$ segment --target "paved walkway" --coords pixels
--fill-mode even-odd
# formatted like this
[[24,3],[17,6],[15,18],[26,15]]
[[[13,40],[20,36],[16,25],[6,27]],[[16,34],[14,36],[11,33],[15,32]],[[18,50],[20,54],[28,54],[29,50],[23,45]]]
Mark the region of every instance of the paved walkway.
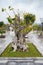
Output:
[[6,38],[5,39],[1,39],[0,37],[0,55],[10,43],[11,41],[12,43],[12,35],[10,35],[10,32],[6,32]]
[[[39,39],[37,34],[33,32],[31,32],[26,35],[28,37],[27,40],[28,41],[32,42],[36,47],[43,56],[43,40],[41,40],[41,38]],[[42,38],[42,39],[43,39],[43,38]]]

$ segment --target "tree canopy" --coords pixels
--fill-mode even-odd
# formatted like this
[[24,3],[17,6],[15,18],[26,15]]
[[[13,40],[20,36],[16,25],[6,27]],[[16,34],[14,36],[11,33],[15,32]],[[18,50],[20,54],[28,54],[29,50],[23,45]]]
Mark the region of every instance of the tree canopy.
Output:
[[[23,18],[24,18],[24,22],[27,26],[28,24],[30,25],[30,24],[33,24],[36,19],[36,16],[34,14],[26,13],[24,15]],[[9,23],[12,23],[12,21],[14,21],[14,20],[17,21],[18,19],[17,18],[18,18],[18,14],[15,14],[14,8],[13,8],[10,6],[8,7],[9,10],[12,11],[15,17],[12,19],[10,15],[8,15],[7,19]],[[2,12],[6,11],[6,9],[5,8],[2,8]],[[8,14],[7,12],[6,12]],[[13,20],[13,19],[15,19]],[[23,24],[23,23],[21,22]],[[17,12],[18,13],[18,12]],[[21,20],[20,21],[21,21]]]
[[[19,25],[22,26],[27,27],[28,24],[28,29],[31,29],[32,24],[35,22],[36,18],[37,17],[33,14],[29,13],[23,13],[25,14],[21,13],[23,14],[23,19],[25,20],[21,20],[20,17],[20,13],[19,12],[15,13],[14,7],[13,9],[10,5],[8,8],[8,9],[13,12],[14,15],[13,19],[10,15],[8,15],[7,19],[10,24],[14,23],[13,24],[15,23],[15,26],[19,27],[17,26]],[[2,8],[2,12],[4,12],[4,10],[7,15],[8,13],[6,11],[6,9]],[[18,21],[19,21],[19,22],[18,23]],[[18,24],[18,25],[17,25],[17,24]]]
[[36,19],[35,15],[27,13],[28,14],[24,14],[24,20],[26,24],[26,25],[31,24],[33,24]]

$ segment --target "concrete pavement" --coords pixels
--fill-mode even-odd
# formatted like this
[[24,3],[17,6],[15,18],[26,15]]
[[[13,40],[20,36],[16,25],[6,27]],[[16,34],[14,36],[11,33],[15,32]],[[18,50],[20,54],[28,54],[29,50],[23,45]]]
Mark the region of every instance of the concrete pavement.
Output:
[[29,43],[29,41],[33,43],[41,54],[43,55],[43,40],[40,39],[42,38],[39,39],[37,34],[32,31],[25,36],[29,37],[25,40],[28,41]]
[[5,39],[1,39],[0,37],[0,54],[4,51],[7,46],[12,42],[12,36],[10,35],[10,31],[8,32],[6,32],[6,36]]

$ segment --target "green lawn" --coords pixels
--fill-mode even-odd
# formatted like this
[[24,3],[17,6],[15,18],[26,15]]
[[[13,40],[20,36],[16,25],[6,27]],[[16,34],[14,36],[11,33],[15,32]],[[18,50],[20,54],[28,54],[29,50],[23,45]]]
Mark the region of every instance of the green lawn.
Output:
[[21,51],[17,51],[15,52],[11,51],[11,45],[8,46],[5,50],[0,56],[1,57],[42,57],[42,56],[33,44],[28,43],[29,48],[28,51],[29,52],[21,52],[23,51],[19,52]]

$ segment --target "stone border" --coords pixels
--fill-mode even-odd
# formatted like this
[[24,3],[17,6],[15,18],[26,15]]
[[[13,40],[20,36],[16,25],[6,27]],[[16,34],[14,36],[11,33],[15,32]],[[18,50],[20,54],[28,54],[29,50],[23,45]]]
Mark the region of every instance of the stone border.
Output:
[[28,64],[29,63],[34,65],[37,64],[43,64],[43,57],[23,57],[25,58],[19,57],[11,57],[13,58],[9,57],[10,58],[6,57],[0,57],[0,64],[5,65],[9,65],[9,63],[15,63],[15,65],[17,64],[18,65],[20,63],[27,63]]

